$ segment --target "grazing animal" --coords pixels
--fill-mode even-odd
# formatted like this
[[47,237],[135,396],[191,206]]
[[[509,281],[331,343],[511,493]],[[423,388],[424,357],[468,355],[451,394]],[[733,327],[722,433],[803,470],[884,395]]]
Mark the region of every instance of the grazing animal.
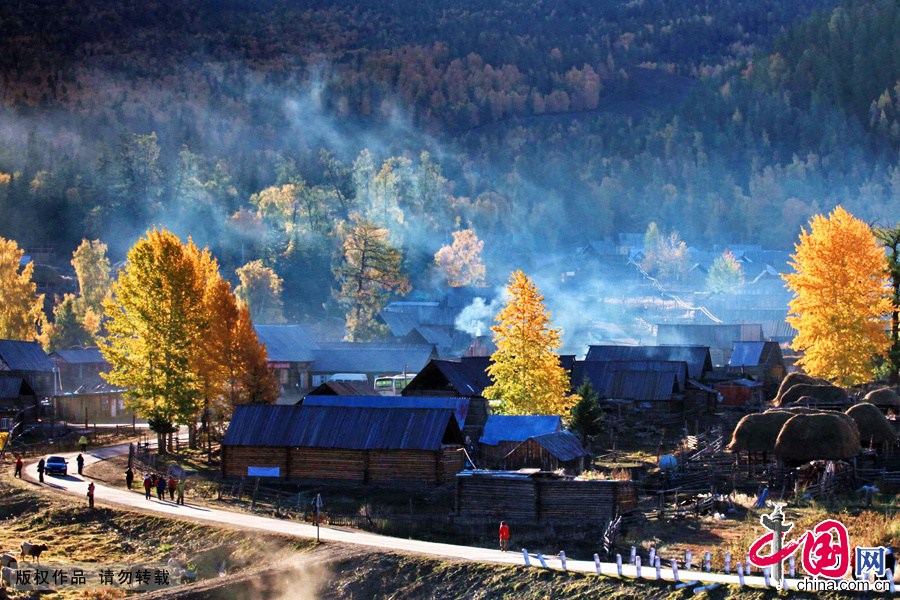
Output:
[[34,544],[27,542],[23,542],[21,546],[21,554],[23,561],[26,556],[35,558],[37,563],[40,564],[39,560],[41,553],[48,550],[48,546],[45,544]]
[[17,568],[18,562],[14,556],[10,554],[5,553],[0,556],[0,567],[7,567],[15,569]]

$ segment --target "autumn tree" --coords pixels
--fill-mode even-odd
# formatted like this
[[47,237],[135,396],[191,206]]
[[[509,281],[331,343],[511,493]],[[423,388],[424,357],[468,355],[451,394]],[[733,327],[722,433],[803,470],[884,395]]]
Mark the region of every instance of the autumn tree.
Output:
[[344,237],[342,259],[334,270],[341,289],[335,295],[346,310],[347,337],[351,341],[368,341],[383,333],[384,327],[374,319],[392,293],[404,294],[410,289],[407,276],[401,271],[402,253],[388,242],[389,232],[358,216],[354,216],[349,223],[344,224],[342,231]]
[[[89,346],[93,344],[93,336],[97,330],[88,331],[78,313],[77,300],[73,294],[66,294],[53,309],[53,321],[43,320],[38,340],[47,352],[79,346]],[[98,326],[99,322],[90,321],[89,327]]]
[[568,429],[578,435],[583,444],[587,444],[592,437],[598,435],[603,431],[605,416],[599,405],[598,396],[589,380],[585,380],[576,391],[577,401],[572,408],[568,425]]
[[827,217],[818,214],[811,220],[809,233],[804,227],[791,264],[795,272],[783,276],[794,295],[787,320],[798,332],[791,346],[803,354],[798,362],[810,375],[836,381],[843,385],[854,385],[872,379],[876,356],[885,356],[891,344],[885,326],[894,306],[891,300],[885,254],[869,226],[839,206]]
[[264,266],[260,259],[246,264],[236,270],[240,283],[235,290],[236,297],[248,305],[254,320],[263,323],[283,323],[285,319],[283,315],[281,297],[283,281],[272,268]]
[[464,287],[468,286],[485,287],[485,267],[481,260],[481,252],[483,248],[484,242],[479,240],[473,229],[463,229],[453,233],[453,243],[449,246],[442,246],[434,256],[435,263],[439,270],[443,272],[447,282],[452,287]]
[[129,250],[127,264],[113,285],[111,295],[104,301],[108,335],[99,341],[101,352],[113,368],[102,376],[111,383],[126,388],[126,406],[141,418],[145,418],[158,435],[161,451],[166,449],[165,434],[173,432],[175,423],[187,423],[199,413],[200,383],[195,368],[194,357],[204,343],[209,326],[209,318],[204,305],[205,284],[203,271],[188,248],[173,234],[165,230],[152,229]]
[[[240,403],[253,404],[273,404],[280,395],[280,387],[268,365],[268,356],[265,344],[259,342],[258,338],[253,326],[249,309],[242,303],[239,307],[238,319],[233,332],[233,346],[236,358],[236,362],[240,368],[240,377],[236,380],[237,390],[236,397]],[[233,399],[231,409],[235,404]]]
[[36,286],[32,279],[34,267],[32,261],[22,267],[21,263],[24,253],[14,241],[0,238],[0,305],[3,309],[0,313],[0,339],[22,340],[29,341],[35,340],[38,334],[37,327],[43,316],[42,312],[44,296],[36,294]]
[[102,304],[112,285],[110,273],[110,262],[107,256],[107,246],[98,240],[89,241],[84,238],[73,254],[71,263],[75,270],[79,287],[79,295],[78,300],[80,312],[84,314],[87,310],[93,311],[96,315],[102,315]]
[[648,227],[644,242],[644,253],[645,257],[642,263],[643,270],[652,275],[664,279],[679,279],[685,276],[689,267],[689,256],[687,246],[680,238],[677,232],[673,232],[666,237],[661,234],[656,224],[652,222]]
[[551,313],[544,308],[542,296],[533,282],[520,270],[512,274],[507,287],[507,298],[502,309],[495,319],[499,323],[491,328],[494,333],[493,340],[497,347],[488,370],[494,383],[484,390],[484,397],[500,401],[500,412],[507,414],[522,415],[535,414],[564,415],[575,400],[569,393],[569,380],[556,351],[561,345],[560,338],[561,330],[552,328]]
[[737,261],[734,256],[730,251],[725,251],[722,256],[716,258],[708,273],[706,281],[706,287],[709,292],[732,294],[737,293],[744,286],[744,277],[741,265]]

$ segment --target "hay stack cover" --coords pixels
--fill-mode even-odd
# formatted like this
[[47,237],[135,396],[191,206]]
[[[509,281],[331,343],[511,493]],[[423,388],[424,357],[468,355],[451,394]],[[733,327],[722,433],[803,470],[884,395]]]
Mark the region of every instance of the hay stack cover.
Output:
[[878,407],[885,407],[889,408],[900,409],[900,397],[892,388],[883,388],[881,389],[871,391],[864,397],[864,401],[872,404]]
[[791,372],[782,381],[775,399],[776,404],[780,404],[782,396],[792,387],[798,384],[819,385],[826,384],[827,382],[810,376],[804,373],[798,372]]
[[788,404],[800,401],[801,398],[808,396],[815,399],[817,403],[826,403],[849,404],[849,399],[845,391],[841,388],[828,384],[820,385],[802,384],[798,384],[793,386],[789,389],[776,401],[776,405]]
[[773,452],[777,438],[784,424],[797,413],[784,410],[776,410],[747,415],[740,420],[733,433],[732,440],[728,447],[731,452]]
[[775,444],[775,455],[782,459],[799,462],[806,462],[814,460],[846,460],[858,454],[861,449],[859,435],[853,420],[843,413],[821,413],[807,415],[799,414],[794,416],[784,424]]
[[875,444],[892,443],[896,440],[897,434],[894,428],[878,407],[870,403],[863,402],[855,405],[845,412],[854,420],[857,426],[862,444],[868,445],[870,441]]

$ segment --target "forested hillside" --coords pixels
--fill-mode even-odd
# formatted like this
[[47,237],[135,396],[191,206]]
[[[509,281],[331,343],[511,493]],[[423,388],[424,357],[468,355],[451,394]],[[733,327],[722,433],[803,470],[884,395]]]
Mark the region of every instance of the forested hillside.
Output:
[[609,3],[581,1],[441,0],[400,4],[386,0],[347,2],[268,0],[187,1],[40,0],[0,5],[0,173],[0,234],[27,244],[51,242],[65,255],[83,236],[103,238],[118,258],[148,224],[161,223],[211,245],[228,271],[257,258],[284,276],[290,318],[321,310],[334,284],[330,266],[340,247],[341,227],[355,212],[388,229],[416,283],[427,280],[433,254],[458,228],[473,227],[489,261],[562,249],[620,231],[643,231],[652,220],[693,244],[741,242],[788,248],[810,215],[840,202],[866,220],[892,222],[899,216],[900,68],[898,1],[832,3],[826,0],[739,2],[649,0]]

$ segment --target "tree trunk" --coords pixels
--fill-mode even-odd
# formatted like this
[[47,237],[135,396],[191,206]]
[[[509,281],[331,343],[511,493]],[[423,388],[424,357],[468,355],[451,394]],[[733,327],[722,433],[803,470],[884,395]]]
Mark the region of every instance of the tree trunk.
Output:
[[197,447],[197,442],[196,438],[197,430],[196,423],[191,423],[188,428],[189,438],[189,442],[188,442],[190,450],[195,450]]
[[158,454],[166,454],[166,438],[165,434],[161,433],[157,433],[157,438],[158,448],[157,450]]

